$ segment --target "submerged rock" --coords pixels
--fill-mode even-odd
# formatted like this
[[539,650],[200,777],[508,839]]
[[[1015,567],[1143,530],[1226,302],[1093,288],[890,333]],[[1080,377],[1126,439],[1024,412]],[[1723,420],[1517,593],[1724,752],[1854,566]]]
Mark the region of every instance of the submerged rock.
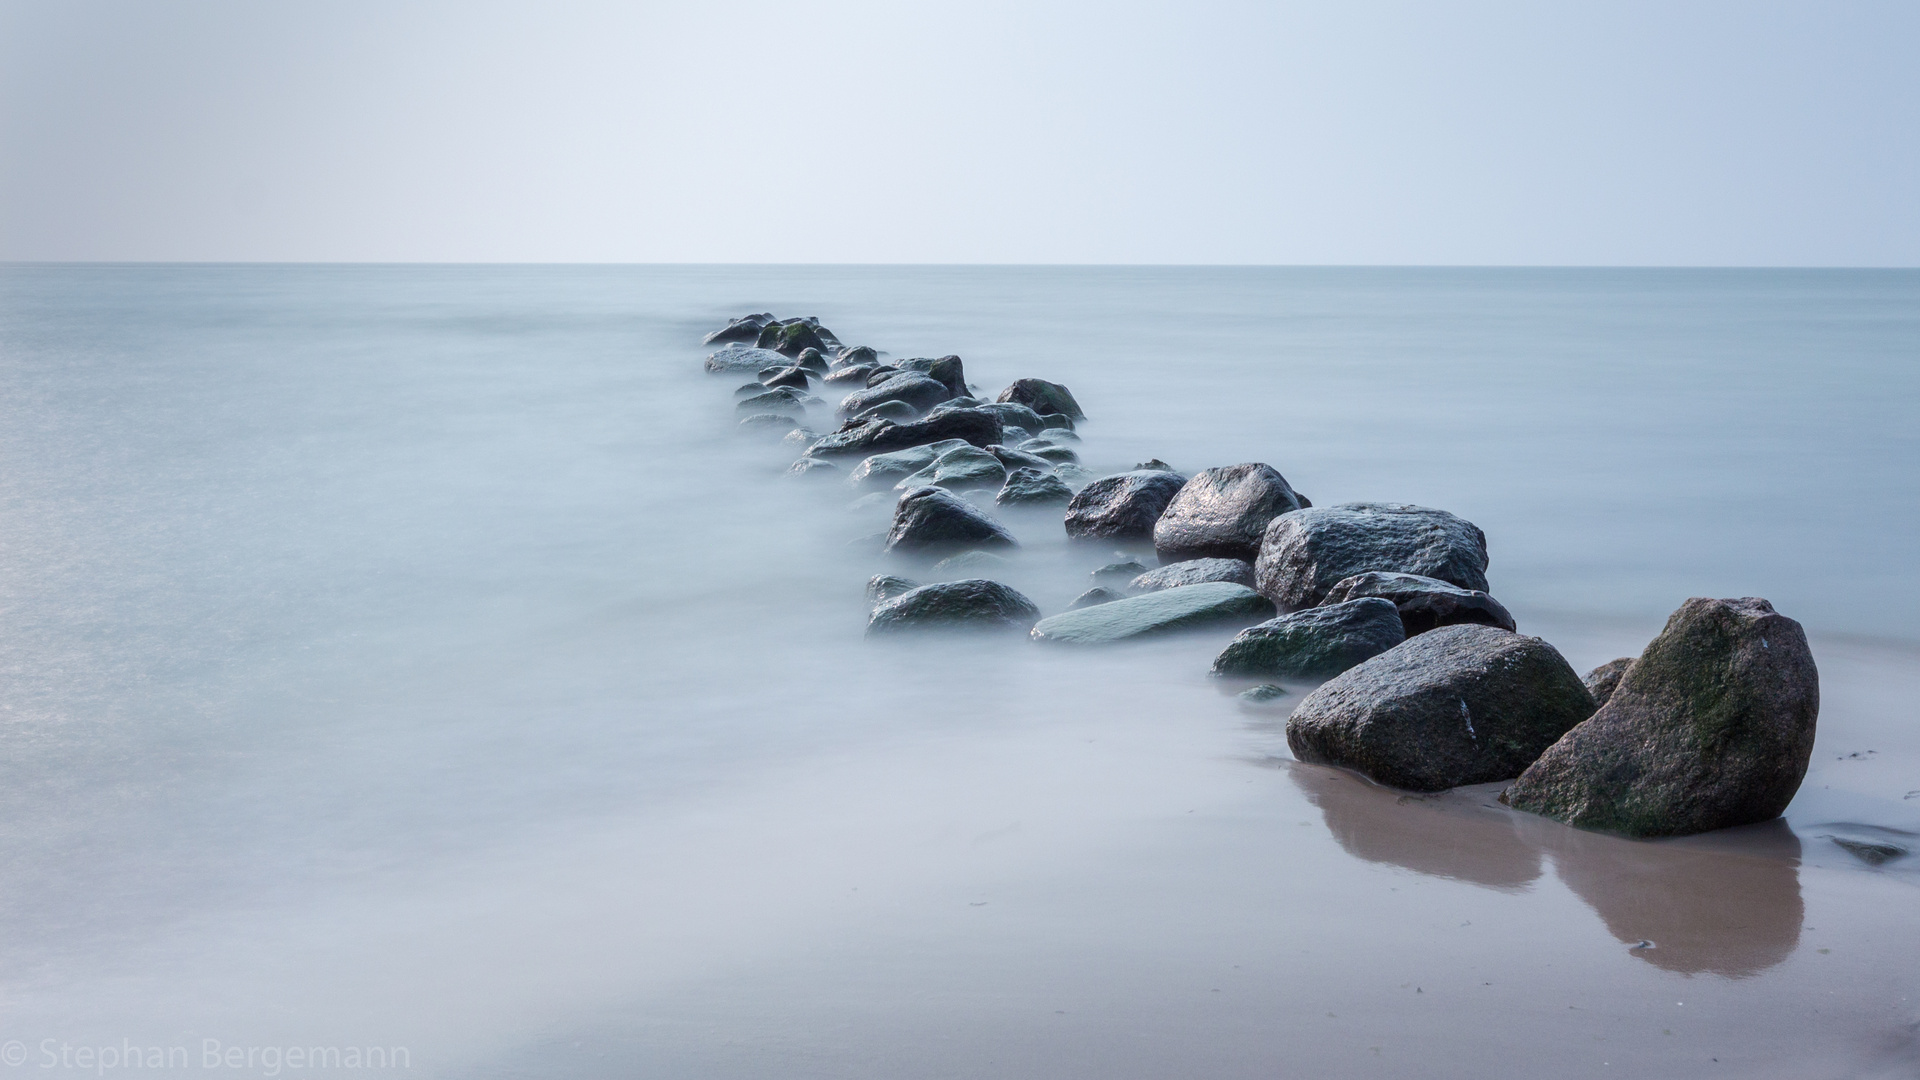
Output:
[[1408,637],[1446,625],[1476,623],[1513,631],[1517,629],[1514,619],[1503,605],[1483,591],[1462,588],[1437,578],[1407,573],[1372,572],[1343,579],[1334,585],[1322,602],[1328,604],[1366,597],[1378,597],[1392,602],[1400,613]]
[[1189,479],[1172,500],[1156,524],[1153,535],[1156,551],[1164,563],[1211,557],[1252,561],[1257,558],[1267,525],[1278,515],[1311,506],[1276,470],[1259,462],[1203,470]]
[[887,537],[886,550],[890,552],[936,552],[973,547],[1013,547],[1017,542],[1000,524],[958,496],[938,487],[921,487],[907,492],[896,503],[892,528]]
[[883,603],[920,586],[920,582],[894,575],[880,574],[869,579],[865,589],[865,597],[871,605]]
[[902,372],[866,389],[854,392],[846,396],[838,407],[838,415],[851,416],[883,402],[892,401],[904,402],[918,412],[923,412],[953,396],[951,390],[944,384],[926,375],[915,372]]
[[973,575],[1001,572],[1012,565],[1011,560],[992,552],[980,550],[968,550],[941,560],[930,569],[937,575]]
[[1020,452],[1029,454],[1052,464],[1077,464],[1079,460],[1077,453],[1070,448],[1048,441],[1030,439],[1020,444],[1017,448]]
[[727,326],[709,333],[702,340],[702,344],[716,344],[732,342],[747,343],[755,342],[764,328],[774,320],[772,313],[748,314],[730,321]]
[[837,476],[840,472],[838,466],[827,460],[801,457],[792,464],[787,471],[787,475],[796,477],[809,476],[816,478],[830,475]]
[[1072,499],[1073,492],[1064,482],[1051,474],[1032,467],[1017,467],[1007,473],[1005,483],[995,497],[996,504],[1010,506],[1033,506],[1064,505]]
[[738,426],[745,430],[770,434],[785,432],[798,428],[798,421],[793,417],[785,414],[764,412],[746,416],[740,419]]
[[1136,559],[1129,559],[1106,564],[1089,572],[1095,582],[1124,588],[1126,584],[1143,573],[1147,572],[1151,569]]
[[882,419],[844,428],[826,436],[809,448],[809,456],[866,455],[934,443],[950,439],[959,439],[979,447],[1000,443],[1001,426],[997,416],[982,411],[961,409],[930,416],[910,423],[896,423]]
[[777,370],[792,366],[789,358],[774,351],[739,345],[731,345],[707,356],[704,366],[707,372],[715,374],[738,373],[756,374],[769,369]]
[[1107,476],[1088,484],[1075,495],[1066,512],[1065,527],[1068,535],[1077,539],[1112,539],[1141,540],[1151,538],[1155,524],[1163,511],[1187,479],[1173,472],[1145,470]]
[[1604,707],[1545,751],[1501,797],[1511,806],[1585,828],[1637,837],[1685,835],[1772,819],[1786,809],[1804,777],[1813,745],[1818,709],[1818,674],[1801,626],[1758,598],[1722,599],[1692,598],[1680,607],[1642,654],[1625,668]]
[[963,443],[944,451],[919,471],[899,481],[896,486],[902,489],[932,485],[958,491],[978,488],[999,490],[1008,475],[996,456],[986,450]]
[[1105,587],[1094,587],[1077,596],[1069,605],[1069,610],[1076,610],[1101,604],[1113,602],[1124,598],[1124,594]]
[[1402,643],[1405,637],[1399,616],[1390,602],[1376,598],[1367,598],[1285,614],[1242,631],[1213,662],[1213,675],[1256,675],[1305,678],[1325,678],[1337,675]]
[[820,437],[819,433],[805,427],[796,425],[785,434],[781,440],[782,444],[795,447],[802,451]]
[[1019,404],[1028,407],[1037,414],[1058,413],[1075,420],[1084,418],[1084,414],[1068,388],[1062,385],[1032,378],[1023,378],[1016,381],[1000,393],[996,401]]
[[1039,618],[1039,610],[1030,600],[1009,587],[985,578],[921,585],[874,608],[866,632],[868,637],[915,630],[936,629],[1024,632]]
[[1208,582],[1227,581],[1253,588],[1254,583],[1253,566],[1247,561],[1224,558],[1202,558],[1173,563],[1142,573],[1130,581],[1128,588],[1134,592],[1147,592]]
[[1433,577],[1465,589],[1486,592],[1486,538],[1478,527],[1447,512],[1402,503],[1350,503],[1331,507],[1302,509],[1278,516],[1268,525],[1255,566],[1259,590],[1283,610],[1295,610],[1319,605],[1335,585],[1347,578],[1371,572],[1395,572]]
[[1289,690],[1279,685],[1270,683],[1258,685],[1243,691],[1235,696],[1244,707],[1263,709],[1272,708],[1282,698],[1289,696]]
[[1578,676],[1554,647],[1539,639],[1480,625],[1455,625],[1419,635],[1352,668],[1321,686],[1295,709],[1287,725],[1288,744],[1299,760],[1351,768],[1381,784],[1417,791],[1433,791],[1513,777],[1593,710],[1592,700]]
[[894,487],[900,479],[921,471],[946,451],[969,444],[961,440],[953,439],[871,456],[864,459],[851,471],[849,483],[873,487]]
[[1179,631],[1242,622],[1271,613],[1272,605],[1245,586],[1216,582],[1182,587],[1116,600],[1051,616],[1034,625],[1031,636],[1036,640],[1051,643],[1085,645],[1109,644]]
[[1077,492],[1098,478],[1095,474],[1073,462],[1068,462],[1055,465],[1053,475],[1067,485],[1072,491]]
[[790,387],[780,387],[739,401],[736,406],[737,411],[744,413],[751,412],[787,412],[804,414],[808,405],[818,403],[819,399]]
[[919,416],[920,412],[907,402],[896,400],[885,400],[866,409],[852,418],[856,423],[879,419],[884,419],[899,423],[910,422]]
[[[997,444],[985,448],[995,455],[1007,469],[1029,468],[1042,473],[1050,473],[1054,463],[1034,455],[1002,445]],[[1014,429],[1002,429],[1008,431]]]
[[1603,707],[1611,697],[1626,669],[1633,661],[1633,657],[1621,657],[1592,669],[1583,677],[1583,681],[1594,698],[1597,707]]

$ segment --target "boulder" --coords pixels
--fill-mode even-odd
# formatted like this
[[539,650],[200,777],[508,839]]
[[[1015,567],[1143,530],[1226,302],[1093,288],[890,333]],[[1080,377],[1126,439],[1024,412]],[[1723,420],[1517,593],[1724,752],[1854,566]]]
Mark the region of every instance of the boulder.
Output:
[[865,589],[865,595],[868,602],[875,605],[883,603],[920,586],[920,582],[894,575],[881,574],[870,578]]
[[848,366],[866,364],[879,364],[879,353],[870,346],[852,346],[842,348],[834,354],[832,367],[839,369]]
[[1243,675],[1289,677],[1308,679],[1333,677],[1404,642],[1405,638],[1399,615],[1390,602],[1376,598],[1367,598],[1285,614],[1242,631],[1213,662],[1212,674],[1219,676]]
[[956,439],[870,456],[853,469],[849,477],[850,483],[872,487],[894,487],[901,478],[920,471],[946,451],[969,444]]
[[1123,594],[1104,587],[1094,587],[1077,596],[1069,605],[1069,610],[1075,610],[1115,601],[1125,598]]
[[1109,644],[1175,632],[1250,621],[1271,613],[1272,605],[1250,589],[1239,585],[1217,582],[1175,588],[1068,611],[1038,621],[1030,635],[1037,641],[1062,644],[1087,645]]
[[1266,464],[1249,463],[1201,470],[1185,483],[1156,523],[1153,536],[1156,551],[1164,563],[1211,557],[1252,561],[1257,558],[1267,525],[1277,516],[1312,505],[1293,490],[1283,476]]
[[1594,698],[1597,707],[1603,707],[1611,697],[1627,667],[1632,663],[1633,657],[1622,657],[1596,667],[1583,677],[1583,681]]
[[1513,631],[1517,629],[1515,620],[1503,605],[1483,591],[1462,588],[1437,578],[1414,574],[1387,572],[1371,572],[1343,579],[1331,588],[1321,603],[1328,604],[1366,597],[1378,597],[1392,602],[1400,612],[1406,635],[1410,637],[1445,625],[1476,623]]
[[1323,601],[1332,587],[1346,578],[1371,572],[1395,572],[1433,577],[1465,589],[1486,592],[1487,549],[1484,533],[1473,524],[1444,511],[1394,503],[1351,503],[1328,507],[1307,508],[1278,516],[1268,525],[1256,563],[1257,588],[1283,611],[1312,607]]
[[728,346],[709,355],[704,362],[705,370],[713,374],[744,373],[756,374],[769,369],[781,369],[791,366],[791,359],[774,351],[735,344]]
[[1252,588],[1255,582],[1251,563],[1237,559],[1219,558],[1202,558],[1173,563],[1142,573],[1129,582],[1128,589],[1133,592],[1146,592],[1207,582],[1228,581]]
[[881,419],[842,429],[826,436],[809,448],[810,456],[867,455],[959,438],[975,446],[986,447],[1000,442],[1001,424],[992,413],[965,409],[950,411],[909,423],[897,423]]
[[808,371],[796,365],[763,375],[760,381],[763,387],[770,388],[789,387],[804,391],[810,389],[810,381]]
[[942,383],[926,375],[915,372],[902,372],[867,388],[847,395],[838,407],[838,415],[852,416],[882,402],[900,401],[912,406],[916,413],[923,412],[952,397],[952,392]]
[[818,399],[801,391],[788,387],[780,387],[739,401],[736,406],[737,411],[744,413],[753,412],[783,412],[803,414],[809,404],[817,403]]
[[1454,625],[1418,635],[1340,674],[1307,697],[1288,719],[1288,744],[1299,760],[1350,768],[1381,784],[1416,791],[1434,791],[1515,777],[1545,749],[1593,712],[1592,700],[1578,676],[1556,650],[1543,640],[1480,625]]
[[1625,668],[1604,707],[1542,753],[1501,797],[1511,806],[1580,827],[1635,837],[1684,835],[1768,820],[1783,812],[1804,778],[1813,745],[1818,709],[1818,674],[1801,627],[1760,598],[1722,599],[1692,598],[1680,607],[1642,654]]
[[1015,381],[998,395],[997,401],[1019,404],[1028,407],[1038,414],[1058,413],[1075,420],[1084,418],[1084,414],[1068,389],[1062,385],[1032,378],[1024,378]]
[[778,413],[757,413],[740,418],[738,425],[743,430],[772,434],[788,432],[798,428],[798,422],[791,416]]
[[717,344],[733,342],[744,343],[755,342],[764,328],[774,320],[772,313],[748,314],[730,321],[727,326],[709,333],[702,340],[702,344]]
[[804,349],[813,348],[823,353],[837,351],[841,346],[831,333],[821,326],[816,317],[772,321],[763,328],[755,341],[757,347],[775,351],[789,357],[798,357]]
[[865,422],[878,419],[884,419],[899,423],[909,422],[920,416],[920,412],[907,402],[896,400],[886,400],[874,405],[851,418],[854,422]]
[[1016,546],[1016,541],[1000,524],[958,496],[938,487],[923,487],[911,490],[901,496],[895,507],[892,527],[887,537],[885,549],[890,552],[943,552],[971,547],[983,548]]
[[1039,610],[1030,600],[1008,586],[981,578],[919,586],[879,605],[872,613],[866,632],[870,636],[929,629],[950,629],[1001,632],[1025,632],[1039,618]]
[[1080,490],[1069,504],[1064,518],[1067,535],[1079,539],[1109,539],[1142,540],[1151,538],[1155,524],[1165,508],[1187,479],[1176,473],[1145,469],[1103,477]]
[[830,363],[826,356],[818,349],[810,347],[801,351],[794,362],[795,366],[824,376],[830,370]]
[[977,488],[998,490],[1008,474],[995,455],[986,450],[964,444],[946,449],[920,470],[898,482],[895,487],[902,489],[933,485],[957,491]]
[[944,384],[950,392],[946,397],[963,397],[967,395],[962,359],[956,355],[948,355],[937,359],[915,358],[898,361],[897,366],[903,371],[918,372]]
[[878,368],[874,364],[857,364],[832,370],[822,380],[827,383],[838,384],[849,384],[865,388],[871,374]]
[[1063,481],[1050,474],[1031,467],[1012,468],[1007,474],[1005,484],[995,496],[995,504],[1007,506],[1063,506],[1071,500],[1073,492]]

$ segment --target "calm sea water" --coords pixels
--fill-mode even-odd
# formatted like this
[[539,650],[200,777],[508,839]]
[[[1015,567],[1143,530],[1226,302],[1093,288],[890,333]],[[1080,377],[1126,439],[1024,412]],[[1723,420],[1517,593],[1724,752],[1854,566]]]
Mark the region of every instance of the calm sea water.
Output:
[[[291,1046],[406,1046],[409,1075],[1490,1075],[1599,1075],[1734,1063],[1737,1075],[1915,1075],[1913,947],[1920,944],[1911,859],[1868,869],[1829,837],[1920,828],[1920,562],[1920,272],[708,267],[8,267],[0,278],[0,1031],[37,1067],[71,1047],[255,1047],[254,1075]],[[1203,677],[1214,638],[1073,658],[1013,644],[865,645],[861,583],[884,565],[852,541],[885,526],[841,485],[783,478],[792,450],[735,431],[731,380],[702,373],[699,337],[732,314],[817,314],[845,340],[904,356],[958,353],[986,391],[1026,375],[1067,383],[1090,414],[1082,457],[1098,471],[1158,456],[1182,469],[1265,460],[1316,501],[1401,500],[1454,510],[1488,532],[1493,592],[1581,668],[1636,650],[1686,596],[1764,595],[1813,633],[1825,700],[1817,765],[1785,827],[1688,847],[1595,840],[1486,808],[1482,792],[1416,804],[1290,763],[1276,721],[1249,716]],[[1012,520],[1025,547],[1008,580],[1058,611],[1106,554],[1069,549],[1051,517]]]

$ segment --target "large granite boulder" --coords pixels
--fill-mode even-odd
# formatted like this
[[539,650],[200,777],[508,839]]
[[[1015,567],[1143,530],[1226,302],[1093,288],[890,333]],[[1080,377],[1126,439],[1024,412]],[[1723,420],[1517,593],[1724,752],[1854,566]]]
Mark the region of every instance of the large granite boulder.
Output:
[[1515,621],[1507,609],[1484,591],[1465,589],[1439,579],[1422,575],[1388,572],[1370,572],[1341,580],[1331,588],[1321,603],[1330,604],[1366,597],[1378,597],[1392,602],[1400,613],[1407,637],[1446,625],[1476,623],[1513,631],[1517,629]]
[[951,390],[942,382],[917,372],[901,372],[873,386],[848,394],[838,406],[837,413],[843,417],[852,416],[883,402],[898,401],[908,404],[916,412],[923,412],[954,396]]
[[1417,791],[1431,791],[1516,777],[1549,746],[1593,712],[1592,700],[1580,679],[1557,650],[1543,640],[1480,625],[1456,625],[1421,634],[1350,669],[1320,687],[1299,705],[1287,723],[1288,744],[1299,760],[1351,768],[1384,785]]
[[914,372],[922,374],[942,383],[950,391],[947,397],[952,398],[967,396],[963,362],[958,355],[949,355],[938,358],[911,358],[898,361],[897,366],[904,372]]
[[1252,561],[1258,556],[1267,525],[1278,515],[1311,506],[1306,498],[1293,491],[1284,477],[1270,466],[1258,462],[1202,470],[1185,483],[1156,523],[1153,536],[1156,550],[1163,563],[1211,557]]
[[1389,601],[1367,598],[1285,614],[1242,631],[1213,662],[1212,674],[1222,676],[1271,676],[1309,679],[1333,677],[1404,642],[1405,638],[1399,615]]
[[745,343],[754,343],[764,328],[775,320],[771,312],[747,315],[730,321],[727,326],[709,333],[702,340],[702,344]]
[[1201,558],[1164,565],[1136,576],[1127,586],[1131,592],[1147,592],[1209,582],[1231,582],[1252,588],[1254,584],[1253,566],[1247,561],[1226,558]]
[[1510,806],[1585,828],[1637,837],[1684,835],[1767,820],[1779,815],[1793,798],[1808,768],[1818,713],[1818,674],[1801,626],[1760,598],[1722,599],[1692,598],[1680,607],[1642,654],[1627,667],[1604,707],[1541,754],[1502,796]]
[[[1150,539],[1157,519],[1187,480],[1181,474],[1155,470],[1144,470],[1117,474],[1101,478],[1082,488],[1068,505],[1065,518],[1065,528],[1068,535],[1077,539],[1102,540],[1112,539],[1139,540]],[[1047,456],[1046,452],[1029,447],[1021,448]]]
[[982,448],[1000,443],[1002,430],[999,419],[991,413],[979,410],[958,409],[906,423],[898,423],[883,419],[847,426],[822,438],[808,449],[809,455],[819,457],[867,455],[955,439],[959,439]]
[[1025,633],[1039,617],[1039,609],[1022,594],[1005,585],[983,578],[922,585],[885,601],[873,610],[866,632],[868,636],[934,629]]
[[1371,572],[1396,572],[1433,577],[1465,589],[1486,592],[1488,558],[1484,533],[1473,524],[1444,511],[1394,503],[1351,503],[1328,507],[1307,508],[1278,516],[1268,525],[1255,566],[1259,590],[1284,611],[1317,606],[1342,579]]
[[1179,631],[1246,622],[1272,612],[1272,605],[1249,588],[1231,583],[1208,583],[1165,590],[1072,610],[1043,619],[1033,627],[1031,637],[1042,642],[1082,645],[1109,644]]
[[996,400],[1023,405],[1041,415],[1057,413],[1074,420],[1083,419],[1085,415],[1066,386],[1038,379],[1024,378],[1016,381],[1000,393]]
[[783,369],[792,365],[791,359],[775,351],[734,344],[710,354],[706,359],[704,365],[706,371],[713,374],[758,374],[763,371]]
[[996,504],[1006,506],[1063,506],[1071,500],[1074,492],[1063,481],[1047,472],[1031,467],[1016,467],[1007,472],[1005,483],[995,497]]
[[1633,657],[1622,657],[1599,666],[1590,671],[1583,677],[1583,681],[1594,698],[1597,707],[1604,707],[1617,687],[1627,668],[1633,661]]
[[885,550],[892,552],[916,552],[941,553],[969,548],[1006,547],[1016,546],[1016,541],[1001,525],[960,497],[938,487],[921,487],[906,492],[896,504],[891,529],[886,538]]
[[1006,480],[1007,472],[996,456],[987,450],[962,443],[943,452],[919,471],[899,481],[895,486],[903,490],[923,486],[937,486],[957,491],[975,489],[998,490]]
[[920,471],[950,449],[970,445],[962,440],[953,439],[870,456],[861,461],[849,474],[849,484],[874,488],[893,488],[900,479]]

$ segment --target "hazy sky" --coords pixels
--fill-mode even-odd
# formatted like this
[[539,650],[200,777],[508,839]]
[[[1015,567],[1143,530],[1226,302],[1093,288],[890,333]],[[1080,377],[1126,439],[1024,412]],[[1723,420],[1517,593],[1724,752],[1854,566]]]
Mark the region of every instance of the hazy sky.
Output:
[[1624,3],[952,2],[428,3],[0,0],[0,259],[1920,265],[1920,3]]

